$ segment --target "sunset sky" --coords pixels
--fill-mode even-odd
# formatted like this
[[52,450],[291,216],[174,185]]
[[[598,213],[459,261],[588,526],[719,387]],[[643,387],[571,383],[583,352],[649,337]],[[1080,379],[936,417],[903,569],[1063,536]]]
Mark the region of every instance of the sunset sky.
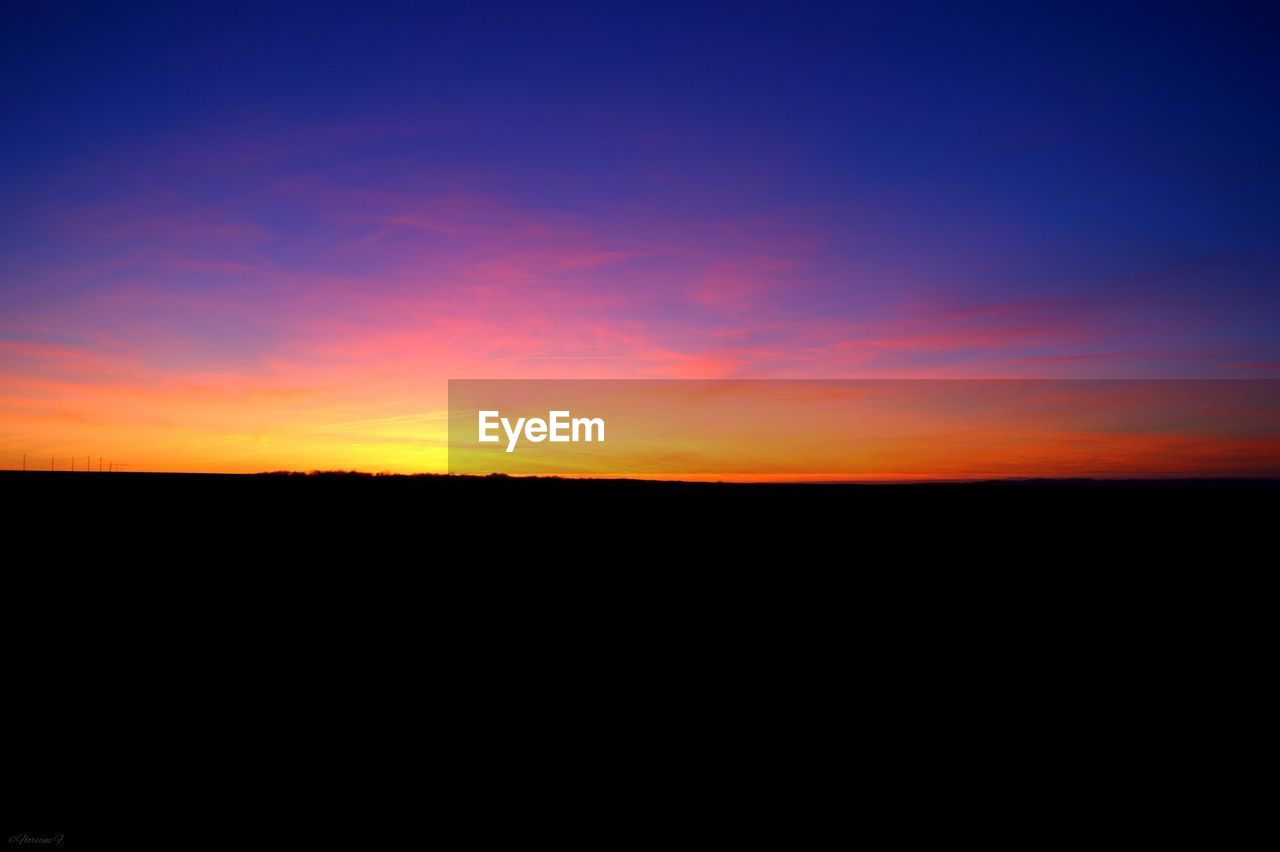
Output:
[[446,469],[446,381],[451,378],[1280,378],[1280,56],[1264,6],[969,4],[349,4],[13,4],[0,14],[0,468],[105,456],[136,470],[242,471],[335,468],[413,472]]

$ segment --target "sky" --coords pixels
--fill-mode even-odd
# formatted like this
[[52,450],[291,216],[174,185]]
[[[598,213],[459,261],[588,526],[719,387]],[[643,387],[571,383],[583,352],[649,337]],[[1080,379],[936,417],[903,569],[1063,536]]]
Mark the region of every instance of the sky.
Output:
[[1280,378],[1280,55],[1273,49],[1278,14],[1264,5],[649,3],[92,4],[12,2],[0,12],[0,468],[111,460],[129,469],[235,471],[336,468],[414,472],[446,469],[447,379],[590,378]]

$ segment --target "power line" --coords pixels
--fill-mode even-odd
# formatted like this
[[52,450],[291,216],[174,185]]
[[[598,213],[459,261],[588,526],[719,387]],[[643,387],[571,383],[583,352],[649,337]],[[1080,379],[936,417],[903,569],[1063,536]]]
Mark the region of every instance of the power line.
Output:
[[[11,455],[0,454],[0,470],[5,470],[27,472],[34,472],[42,469],[33,465],[33,456],[29,453],[15,453]],[[105,456],[99,456],[96,471],[101,472],[119,472],[125,470],[126,464],[119,462],[108,462]],[[94,472],[93,456],[84,456],[83,472]],[[74,472],[80,472],[81,468],[77,467],[80,457],[76,456],[67,459],[70,466],[67,470]],[[60,471],[59,465],[60,459],[55,455],[50,457],[48,471]]]

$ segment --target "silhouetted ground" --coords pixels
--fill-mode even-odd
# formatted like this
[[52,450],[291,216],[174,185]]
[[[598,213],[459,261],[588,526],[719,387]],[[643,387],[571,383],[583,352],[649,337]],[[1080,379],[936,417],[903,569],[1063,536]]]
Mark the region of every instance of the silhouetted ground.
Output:
[[444,476],[372,476],[360,474],[196,474],[0,472],[0,488],[15,508],[9,516],[16,529],[49,534],[44,546],[104,548],[137,556],[175,545],[195,554],[230,547],[252,554],[336,556],[345,549],[370,560],[376,552],[398,552],[421,567],[474,560],[477,565],[506,551],[518,558],[608,565],[644,554],[668,563],[685,555],[762,557],[773,549],[795,569],[810,561],[884,567],[925,551],[962,563],[1015,556],[1025,564],[1041,564],[1086,543],[1114,556],[1133,546],[1149,552],[1184,539],[1230,548],[1263,531],[1258,525],[1280,502],[1280,480],[1042,480],[965,483],[860,484],[746,484]]
[[[362,788],[368,778],[395,778],[418,831],[422,788],[404,773],[426,772],[433,807],[466,813],[471,825],[488,826],[487,785],[557,794],[557,772],[595,780],[607,767],[662,797],[673,783],[690,785],[688,807],[704,808],[706,767],[749,788],[783,779],[768,808],[800,781],[804,808],[847,792],[828,781],[833,768],[862,774],[858,802],[873,809],[902,808],[901,825],[920,819],[911,784],[959,790],[992,773],[1021,782],[1031,772],[1096,772],[1117,758],[1157,769],[1182,757],[1169,747],[1187,727],[1169,709],[1187,706],[1189,690],[1225,701],[1244,682],[1251,648],[1265,648],[1277,481],[1022,482],[890,485],[754,485],[420,477],[46,473],[0,473],[5,505],[4,638],[13,766],[32,795],[44,790],[28,768],[81,779],[89,802],[135,763],[138,742],[151,744],[146,772],[164,782],[193,771],[266,777],[280,766]],[[206,828],[148,806],[81,821],[79,849],[156,830],[165,813],[193,834],[242,834],[239,820]],[[580,793],[551,808],[533,808],[520,824],[547,837],[582,818]],[[617,788],[609,784],[591,809],[606,818]],[[754,813],[726,811],[728,821],[751,826]]]

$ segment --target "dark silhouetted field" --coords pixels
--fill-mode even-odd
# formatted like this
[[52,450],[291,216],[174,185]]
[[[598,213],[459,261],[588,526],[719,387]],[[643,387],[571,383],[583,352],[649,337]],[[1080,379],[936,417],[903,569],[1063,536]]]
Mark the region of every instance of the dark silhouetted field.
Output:
[[756,559],[775,553],[790,569],[822,564],[885,568],[927,553],[960,563],[1015,558],[1025,565],[1038,565],[1080,547],[1097,547],[1096,559],[1134,551],[1150,553],[1183,542],[1220,546],[1222,554],[1257,535],[1280,501],[1280,482],[1271,480],[1044,480],[965,483],[863,484],[743,484],[441,476],[373,476],[357,474],[194,474],[2,472],[0,479],[18,534],[47,536],[46,545],[75,549],[102,547],[138,555],[177,545],[173,557],[230,547],[251,554],[334,556],[342,550],[369,555],[397,550],[408,565],[478,564],[502,554],[608,565],[619,559],[645,557],[670,565],[695,554],[714,563],[733,555]]
[[[92,753],[106,742],[131,755],[139,736],[163,746],[157,778],[235,758],[233,772],[262,773],[272,760],[304,768],[352,758],[396,764],[464,754],[447,776],[471,791],[501,765],[503,782],[527,790],[546,784],[546,767],[565,764],[564,741],[591,743],[571,766],[590,778],[605,762],[647,779],[705,764],[747,779],[782,760],[761,738],[825,763],[843,747],[878,762],[873,785],[898,790],[925,767],[946,785],[968,783],[972,767],[991,763],[991,742],[1008,742],[1017,760],[1053,762],[1096,749],[1110,731],[1123,731],[1125,753],[1156,766],[1175,731],[1161,723],[1188,685],[1235,678],[1233,647],[1264,647],[1258,618],[1280,484],[1273,482],[1028,482],[914,485],[739,485],[424,477],[2,473],[10,557],[4,573],[6,657],[18,733],[33,755]],[[82,831],[116,836],[97,823]]]

